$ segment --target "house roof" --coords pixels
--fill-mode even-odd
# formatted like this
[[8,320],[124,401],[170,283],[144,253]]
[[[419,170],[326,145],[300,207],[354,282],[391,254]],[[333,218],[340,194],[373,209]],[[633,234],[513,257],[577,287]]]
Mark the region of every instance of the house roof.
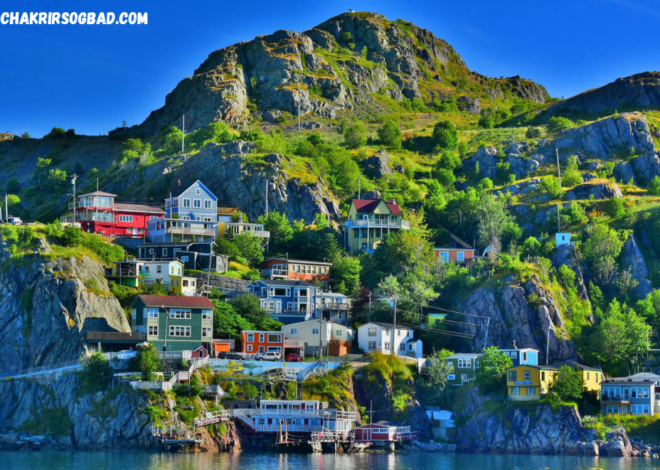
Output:
[[330,266],[333,264],[327,262],[308,260],[290,259],[279,257],[272,257],[264,260],[262,263],[263,264],[270,261],[288,261],[289,263],[306,264],[310,264]]
[[395,200],[390,201],[378,199],[372,200],[353,199],[352,202],[356,209],[357,213],[371,213],[377,208],[381,201],[383,201],[394,215],[401,215],[401,211],[400,207]]
[[273,280],[264,279],[257,281],[268,285],[276,285],[292,287],[296,287],[300,286],[305,287],[314,287],[313,285],[307,282],[303,281],[295,281]]
[[180,186],[175,189],[176,190],[171,191],[172,197],[177,197],[184,193],[193,186],[198,183],[212,198],[217,201],[217,197],[199,180],[198,180],[193,183],[186,185],[179,181]]
[[126,203],[121,203],[115,202],[114,207],[116,211],[142,212],[156,214],[160,214],[164,215],[165,211],[157,207],[153,207],[145,205],[140,204]]
[[80,195],[79,197],[92,196],[102,196],[115,197],[118,195],[110,193],[101,191],[96,191],[94,192],[88,193]]
[[615,379],[609,379],[611,380],[606,380],[602,382],[601,381],[601,386],[605,384],[620,385],[626,385],[649,386],[654,386],[656,382],[650,381],[630,381]]
[[[394,325],[392,323],[378,322],[370,322],[360,326],[362,327],[369,324],[372,324],[380,326],[384,328],[393,328]],[[411,330],[411,328],[399,325],[397,325],[396,329],[403,330]]]
[[482,356],[482,354],[480,353],[457,353],[447,357],[447,359],[454,358],[472,358]]
[[533,351],[538,353],[539,351],[535,349],[531,348],[520,348],[502,349],[500,347],[499,351],[502,352],[506,352],[525,351]]
[[[321,320],[319,319],[311,319],[309,320],[308,320],[282,325],[282,328],[307,323],[314,322],[318,322]],[[351,330],[353,329],[345,325],[332,321],[323,320],[325,324],[326,323],[340,326],[347,329],[347,330]]]
[[217,213],[221,215],[232,215],[237,213],[241,210],[237,207],[217,207]]
[[541,370],[558,370],[558,368],[553,365],[537,365],[527,364],[523,364],[518,366],[513,366],[507,369],[508,370],[522,368],[533,368]]
[[474,248],[454,247],[435,247],[434,250],[437,251],[470,251],[474,252],[475,250]]
[[660,381],[660,375],[652,373],[647,372],[644,372],[640,373],[634,374],[626,378],[632,379],[651,380],[656,380]]
[[580,364],[575,361],[564,361],[560,362],[556,362],[549,365],[558,369],[561,367],[566,365],[576,369],[583,370],[598,371],[598,372],[602,371],[602,369],[581,364]]
[[154,295],[139,295],[138,298],[141,299],[144,304],[149,307],[172,307],[195,308],[213,309],[214,307],[213,303],[206,297],[182,296]]
[[186,248],[193,244],[191,243],[193,242],[167,242],[163,243],[145,243],[141,244],[138,248],[164,247],[186,247]]

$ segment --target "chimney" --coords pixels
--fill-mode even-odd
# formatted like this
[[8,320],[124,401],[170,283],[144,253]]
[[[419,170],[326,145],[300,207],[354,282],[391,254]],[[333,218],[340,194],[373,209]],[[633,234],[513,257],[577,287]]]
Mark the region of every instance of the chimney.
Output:
[[396,206],[396,200],[393,198],[392,202],[394,206],[395,204]]
[[177,186],[179,190],[181,186],[181,181],[179,178],[178,182],[178,186]]

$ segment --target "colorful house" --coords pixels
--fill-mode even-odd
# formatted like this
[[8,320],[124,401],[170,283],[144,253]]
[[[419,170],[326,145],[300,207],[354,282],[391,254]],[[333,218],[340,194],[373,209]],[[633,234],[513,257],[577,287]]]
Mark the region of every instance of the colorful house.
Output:
[[176,351],[193,350],[203,345],[207,351],[211,350],[210,346],[213,341],[213,303],[206,297],[139,295],[131,305],[132,313],[132,326],[133,332],[147,333],[147,341],[155,345],[158,350],[169,351]]
[[242,353],[253,354],[269,352],[276,352],[282,355],[284,354],[285,342],[285,336],[283,332],[269,331],[261,331],[243,330],[241,334]]
[[270,232],[265,230],[264,224],[243,222],[243,215],[242,213],[238,216],[240,220],[234,221],[234,217],[229,217],[225,215],[221,215],[219,211],[218,219],[219,218],[217,235],[220,237],[229,235],[236,236],[247,233],[249,233],[256,237],[262,238],[266,240],[270,238]]
[[213,241],[217,233],[217,197],[199,180],[189,186],[184,188],[179,180],[176,191],[171,192],[169,197],[165,199],[165,213],[166,217],[158,221],[152,221],[148,224],[147,231],[148,240],[154,243],[159,243],[209,241]]
[[118,284],[136,288],[138,288],[140,284],[140,279],[139,277],[142,271],[145,261],[139,260],[127,260],[115,262],[111,268],[106,269],[106,277],[112,280]]
[[139,274],[139,282],[141,285],[150,286],[157,283],[161,284],[166,288],[168,292],[173,292],[179,295],[181,294],[182,280],[184,272],[183,264],[177,260],[155,260],[153,261],[145,261],[141,262],[141,270]]
[[61,221],[68,223],[76,222],[80,224],[82,230],[89,233],[98,233],[106,236],[123,237],[144,237],[147,231],[150,220],[164,217],[165,213],[162,209],[140,204],[115,202],[116,195],[101,191],[96,191],[79,196],[77,202],[69,204],[70,214],[62,217]]
[[294,280],[299,280],[309,282],[321,282],[326,290],[329,279],[329,272],[332,264],[324,262],[304,260],[299,260],[277,257],[265,259],[261,266],[261,271],[262,277],[271,279]]
[[559,368],[552,366],[531,365],[527,364],[512,367],[507,370],[507,398],[514,401],[535,400],[540,399],[540,395],[548,393],[550,384],[552,383]]
[[652,373],[639,373],[626,377],[613,378],[601,382],[601,392],[600,396],[601,406],[601,412],[604,414],[617,414],[622,415],[627,414],[640,415],[638,414],[651,415],[660,414],[660,376]]
[[221,353],[225,353],[233,351],[235,347],[235,339],[214,339],[212,343],[212,347],[211,352],[214,357]]
[[538,365],[538,351],[534,349],[528,348],[516,348],[512,349],[500,349],[499,351],[501,352],[511,359],[513,363],[513,366],[524,365]]
[[280,322],[288,324],[321,317],[320,299],[321,291],[311,284],[301,281],[266,280],[257,281],[248,286],[248,292],[257,296],[261,302],[261,308],[269,313],[270,317]]
[[569,244],[571,243],[571,233],[556,233],[556,246],[559,247],[560,245]]
[[407,327],[397,325],[395,333],[393,333],[394,326],[392,323],[374,322],[370,322],[362,325],[358,328],[358,342],[360,349],[367,353],[372,353],[378,351],[384,354],[391,354],[392,350],[392,341],[394,344],[394,350],[398,356],[406,356],[418,358],[422,358],[423,354],[422,349],[423,345],[421,341],[414,338],[412,329]]
[[558,369],[565,365],[582,372],[583,383],[587,392],[600,392],[601,387],[601,383],[604,379],[603,372],[601,368],[587,366],[574,361],[565,361],[561,362],[556,362],[551,365]]
[[431,313],[427,315],[427,324],[431,327],[435,328],[437,323],[441,323],[445,319],[446,315],[445,313]]
[[467,263],[474,259],[475,250],[471,248],[440,248],[436,247],[434,250],[437,263],[438,262],[450,262],[459,263]]
[[218,255],[214,253],[215,242],[211,241],[205,242],[176,242],[154,243],[144,243],[138,247],[139,253],[139,258],[144,260],[148,259],[179,260],[184,264],[184,269],[189,270],[195,270],[208,271],[210,263],[212,272],[223,273],[227,271],[228,265],[228,257],[223,255]]
[[281,326],[281,328],[286,340],[297,340],[302,342],[304,346],[304,353],[310,355],[319,353],[319,348],[323,348],[323,355],[327,354],[339,356],[343,355],[351,351],[354,334],[354,330],[344,325],[328,321],[324,321],[317,319],[305,321]]
[[448,375],[448,384],[455,387],[464,385],[468,382],[476,379],[476,374],[479,367],[479,361],[482,355],[477,353],[456,353],[446,358],[446,362],[453,367],[452,373]]
[[331,321],[344,325],[349,325],[349,316],[351,305],[351,299],[345,295],[329,291],[320,293],[320,305],[322,309],[322,315],[324,320]]
[[410,229],[410,222],[402,220],[402,213],[400,207],[395,200],[388,201],[384,200],[371,200],[353,199],[349,210],[348,217],[344,224],[344,246],[352,253],[363,251],[371,253],[376,249],[386,235],[394,231]]
[[384,446],[392,448],[397,444],[404,442],[411,442],[417,438],[416,433],[411,432],[411,426],[407,425],[402,425],[387,421],[380,421],[357,427],[353,430],[355,443],[370,443],[375,446]]

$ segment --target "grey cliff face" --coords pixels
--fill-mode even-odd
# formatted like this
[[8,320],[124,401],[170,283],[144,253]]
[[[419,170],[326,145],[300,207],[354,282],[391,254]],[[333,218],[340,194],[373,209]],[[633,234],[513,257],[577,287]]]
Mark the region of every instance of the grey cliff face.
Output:
[[131,332],[124,312],[116,298],[110,294],[101,264],[84,256],[80,258],[60,259],[46,261],[38,257],[31,260],[25,265],[12,265],[0,274],[0,371],[15,371],[36,366],[55,365],[78,359],[85,352],[84,337],[86,331],[110,331]]
[[646,266],[644,258],[632,233],[624,245],[622,251],[622,263],[625,269],[630,269],[632,278],[639,282],[634,292],[637,298],[641,300],[646,298],[653,290],[651,283],[648,279],[649,271]]
[[[466,300],[463,312],[485,317],[468,320],[479,326],[462,326],[462,331],[475,336],[469,342],[469,351],[481,351],[484,347],[487,319],[489,318],[487,346],[496,346],[502,348],[510,348],[515,340],[517,347],[539,349],[539,363],[546,363],[546,350],[549,350],[549,362],[578,359],[573,341],[566,339],[566,331],[561,311],[552,293],[548,292],[541,284],[539,278],[535,275],[522,286],[509,285],[500,291],[486,287],[479,288]],[[530,296],[535,295],[535,304],[530,305]]]

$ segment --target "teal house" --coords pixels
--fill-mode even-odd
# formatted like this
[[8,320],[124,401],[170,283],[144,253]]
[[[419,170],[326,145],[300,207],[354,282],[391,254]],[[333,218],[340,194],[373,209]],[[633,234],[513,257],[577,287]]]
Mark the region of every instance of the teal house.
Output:
[[207,352],[211,350],[210,346],[213,340],[213,313],[214,305],[207,297],[176,296],[139,295],[131,305],[132,313],[132,326],[133,332],[147,333],[147,341],[155,345],[156,349],[160,351],[177,351],[194,350],[200,346],[204,346]]

